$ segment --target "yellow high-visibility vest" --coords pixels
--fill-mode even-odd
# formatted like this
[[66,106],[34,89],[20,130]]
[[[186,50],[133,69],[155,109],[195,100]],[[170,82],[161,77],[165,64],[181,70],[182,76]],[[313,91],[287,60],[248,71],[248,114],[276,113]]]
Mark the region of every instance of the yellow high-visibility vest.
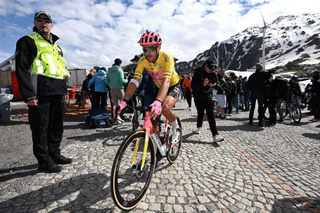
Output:
[[31,71],[31,75],[41,75],[52,78],[58,79],[62,79],[65,77],[70,77],[70,73],[69,72],[66,68],[66,61],[60,54],[58,50],[58,45],[55,43],[52,45],[42,37],[39,33],[35,32],[31,33],[33,34],[27,35],[34,40],[37,48],[37,55],[33,62]]

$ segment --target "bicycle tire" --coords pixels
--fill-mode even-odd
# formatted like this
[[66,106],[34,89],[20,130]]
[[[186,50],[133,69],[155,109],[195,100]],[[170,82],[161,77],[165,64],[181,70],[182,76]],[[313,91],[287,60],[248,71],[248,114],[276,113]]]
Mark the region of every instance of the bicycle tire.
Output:
[[172,133],[170,132],[171,128],[168,128],[167,133],[169,139],[168,142],[167,147],[169,148],[166,155],[167,159],[171,164],[175,163],[179,156],[182,148],[182,128],[181,121],[179,117],[177,117],[177,120],[180,127],[180,139],[178,143],[176,143],[172,148],[171,145],[172,145],[171,143]]
[[[141,166],[141,162],[146,134],[144,130],[140,130],[130,134],[123,142],[119,148],[115,157],[112,168],[111,175],[110,186],[112,198],[115,204],[121,209],[127,211],[131,210],[137,206],[140,203],[147,192],[151,182],[154,173],[155,167],[156,157],[154,144],[150,138],[149,140],[146,160],[143,172],[139,173]],[[136,166],[131,166],[132,157],[133,155],[135,146],[138,139],[141,139],[136,158]],[[149,167],[147,164],[147,160],[151,158],[151,163]]]
[[140,115],[139,117],[140,111],[135,109],[134,110],[132,121],[132,132],[134,132],[139,126],[139,119]]
[[283,118],[285,118],[289,113],[288,105],[286,103],[282,103],[281,106],[281,110],[283,114]]
[[301,113],[301,109],[299,105],[295,104],[294,108],[291,109],[291,116],[295,123],[299,123],[301,120],[301,116],[302,118]]

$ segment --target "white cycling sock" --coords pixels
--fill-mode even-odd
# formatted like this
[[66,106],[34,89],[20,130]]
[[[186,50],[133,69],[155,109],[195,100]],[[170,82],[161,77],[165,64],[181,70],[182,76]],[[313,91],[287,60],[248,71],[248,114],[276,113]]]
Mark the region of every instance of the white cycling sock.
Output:
[[178,127],[179,129],[179,123],[178,125],[177,119],[173,122],[172,123],[172,127],[177,129]]

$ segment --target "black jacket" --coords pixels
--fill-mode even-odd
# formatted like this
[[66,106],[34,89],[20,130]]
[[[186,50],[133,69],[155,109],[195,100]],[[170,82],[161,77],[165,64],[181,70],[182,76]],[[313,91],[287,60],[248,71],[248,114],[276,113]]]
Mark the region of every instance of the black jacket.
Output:
[[213,88],[216,90],[221,90],[221,87],[219,83],[220,83],[217,76],[215,72],[212,71],[211,73],[206,72],[204,68],[197,68],[194,73],[191,84],[191,87],[193,91],[194,97],[195,99],[206,100],[210,98],[212,98],[212,91],[208,84],[204,88],[203,83],[206,78],[210,79],[209,80],[209,83],[216,83],[216,86]]
[[313,80],[314,78],[312,85],[313,89],[314,94],[315,92],[315,98],[316,100],[320,100],[320,74],[317,74],[313,76]]
[[287,101],[287,96],[289,87],[288,86],[288,82],[286,80],[282,79],[276,79],[272,81],[273,89],[273,96],[278,99],[284,99],[282,100]]
[[[33,62],[37,54],[37,50],[36,45],[34,40],[28,36],[24,36],[17,41],[16,48],[16,73],[20,92],[25,102],[30,100],[37,99],[37,96],[62,95],[67,95],[67,85],[65,80],[55,79],[39,75],[37,75],[37,80],[33,86],[30,78],[31,68]],[[52,42],[55,43],[59,39],[56,35],[52,34]],[[32,31],[39,32],[35,26]],[[50,41],[47,42],[50,43]]]
[[251,92],[264,91],[265,87],[265,81],[269,78],[271,74],[270,72],[266,72],[259,70],[258,70],[250,76],[248,80],[247,87]]

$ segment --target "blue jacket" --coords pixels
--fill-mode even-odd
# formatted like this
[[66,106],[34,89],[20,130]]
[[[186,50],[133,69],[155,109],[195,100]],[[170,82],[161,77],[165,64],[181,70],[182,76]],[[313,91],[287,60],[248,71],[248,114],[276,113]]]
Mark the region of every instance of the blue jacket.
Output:
[[119,66],[115,65],[114,65],[109,69],[108,74],[105,79],[105,83],[111,88],[109,89],[123,89],[124,87],[124,85],[122,85],[128,82],[128,80],[126,79],[124,79],[124,75],[123,71]]
[[250,94],[250,91],[248,87],[247,88],[248,78],[246,77],[243,78],[242,87],[243,93],[248,94]]
[[103,70],[99,70],[98,73],[93,76],[90,80],[88,84],[89,89],[94,82],[95,84],[95,92],[107,92],[107,87],[105,81],[106,76],[106,72]]

